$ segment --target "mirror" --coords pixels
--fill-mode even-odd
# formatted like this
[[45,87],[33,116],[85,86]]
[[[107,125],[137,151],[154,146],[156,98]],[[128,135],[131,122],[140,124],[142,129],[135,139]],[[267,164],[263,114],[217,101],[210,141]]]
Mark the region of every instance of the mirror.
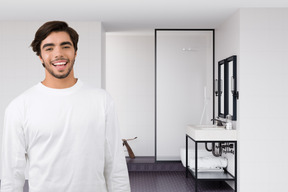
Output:
[[237,90],[237,56],[234,55],[218,62],[218,79],[217,83],[218,91],[218,116],[222,118],[226,118],[226,117],[229,113],[232,117],[232,120],[237,120],[237,99],[239,98],[239,94]]
[[239,96],[237,89],[237,58],[235,55],[226,59],[227,71],[227,80],[228,98],[228,108],[227,114],[229,114],[232,116],[232,120],[236,120],[237,118],[237,100]]
[[226,97],[224,90],[224,78],[225,64],[225,60],[222,60],[218,62],[218,79],[217,83],[218,83],[217,87],[218,95],[218,116],[224,118],[225,118],[225,114],[227,114],[225,107],[226,106],[225,103],[225,95]]

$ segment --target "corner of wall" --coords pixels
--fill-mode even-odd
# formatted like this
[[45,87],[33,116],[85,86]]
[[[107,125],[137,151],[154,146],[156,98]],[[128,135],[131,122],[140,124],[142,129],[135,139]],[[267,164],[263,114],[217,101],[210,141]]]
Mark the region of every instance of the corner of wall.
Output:
[[106,87],[106,34],[105,27],[104,29],[102,22],[101,24],[101,88],[105,89]]

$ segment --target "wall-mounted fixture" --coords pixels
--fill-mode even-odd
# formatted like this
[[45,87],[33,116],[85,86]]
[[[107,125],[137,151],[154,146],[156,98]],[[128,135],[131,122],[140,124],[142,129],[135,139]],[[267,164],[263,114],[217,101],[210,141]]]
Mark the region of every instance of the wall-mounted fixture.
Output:
[[218,79],[215,79],[214,84],[215,89],[214,87],[215,92],[215,94],[217,97],[219,93],[218,90]]
[[240,92],[236,91],[235,87],[236,87],[235,79],[234,76],[231,76],[231,92],[234,98],[235,96],[238,100],[239,98],[239,93]]
[[[218,96],[218,116],[222,118],[226,118],[227,114],[232,116],[232,120],[236,120],[237,118],[237,99],[239,99],[239,93],[237,89],[237,57],[238,56],[234,55],[230,57],[229,57],[218,62],[218,78],[217,82],[218,82],[217,88],[218,90],[217,95],[216,93],[216,89],[215,90],[215,95]],[[219,90],[220,91],[222,91],[223,89],[223,94],[220,94]],[[222,80],[223,78],[224,84],[223,86]],[[216,84],[215,86],[214,84],[215,88],[216,88]]]
[[192,51],[192,49],[190,48],[182,48],[182,51]]
[[214,84],[214,90],[215,96],[221,96],[222,95],[224,86],[223,85],[223,81],[221,78],[218,83],[218,79],[215,79]]
[[183,47],[182,50],[182,51],[186,51],[197,52],[199,51],[199,48],[190,48],[192,47],[187,48]]

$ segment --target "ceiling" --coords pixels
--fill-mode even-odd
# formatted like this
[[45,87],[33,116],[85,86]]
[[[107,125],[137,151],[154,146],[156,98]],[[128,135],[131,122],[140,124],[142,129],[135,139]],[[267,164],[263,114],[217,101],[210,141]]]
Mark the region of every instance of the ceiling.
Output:
[[106,32],[140,30],[146,30],[158,28],[215,28],[240,8],[260,8],[275,7],[279,8],[288,7],[288,0],[80,0],[76,1],[70,0],[51,0],[47,1],[35,0],[0,0],[0,20],[5,21],[43,21],[54,20],[77,21],[102,21]]

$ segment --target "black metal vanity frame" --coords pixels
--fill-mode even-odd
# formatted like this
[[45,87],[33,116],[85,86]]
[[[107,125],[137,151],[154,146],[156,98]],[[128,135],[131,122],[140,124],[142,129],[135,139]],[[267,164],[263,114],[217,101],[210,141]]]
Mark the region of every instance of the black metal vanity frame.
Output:
[[[188,135],[186,133],[186,178],[188,177],[189,171],[191,174],[193,178],[194,176],[195,182],[195,192],[199,191],[198,190],[198,180],[221,181],[234,181],[235,185],[235,187],[234,191],[237,192],[237,141],[235,140],[225,140],[221,141],[217,140],[201,140],[199,141],[195,140]],[[234,169],[234,175],[227,171],[227,169],[224,169],[224,172],[218,173],[219,172],[212,173],[208,173],[206,172],[202,173],[198,173],[198,146],[199,143],[214,143],[212,142],[217,143],[233,143],[234,145],[235,152],[234,153],[234,164],[235,162]],[[195,144],[195,174],[188,166],[188,144],[190,138]]]

